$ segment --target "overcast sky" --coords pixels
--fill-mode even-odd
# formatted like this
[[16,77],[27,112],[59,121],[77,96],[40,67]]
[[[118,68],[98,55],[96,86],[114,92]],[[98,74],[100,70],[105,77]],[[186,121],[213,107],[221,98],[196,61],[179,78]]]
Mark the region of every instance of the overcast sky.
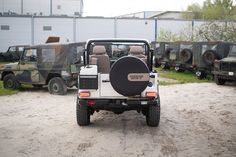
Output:
[[196,3],[196,2],[202,5],[202,4],[204,0],[84,0],[84,16],[102,16],[109,17],[116,16],[129,13],[144,11],[181,11],[186,9],[189,4]]

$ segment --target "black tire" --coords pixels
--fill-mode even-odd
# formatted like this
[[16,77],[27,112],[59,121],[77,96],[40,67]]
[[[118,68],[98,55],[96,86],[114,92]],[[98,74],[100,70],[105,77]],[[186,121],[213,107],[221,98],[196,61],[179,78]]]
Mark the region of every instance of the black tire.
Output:
[[207,74],[203,71],[196,71],[196,73],[195,73],[198,79],[201,80],[206,78]]
[[219,85],[224,85],[226,81],[226,80],[220,78],[216,75],[215,74],[214,79],[216,84]]
[[183,49],[180,53],[180,59],[182,63],[187,63],[191,61],[192,57],[192,55],[193,55],[191,50],[189,49]]
[[77,124],[80,126],[86,126],[90,124],[90,114],[88,108],[88,106],[79,104],[77,100],[76,108],[76,112]]
[[215,60],[218,59],[219,59],[219,57],[215,51],[213,50],[208,50],[206,51],[205,51],[202,57],[203,57],[203,60],[206,65],[211,65],[212,66],[213,65]]
[[155,127],[159,126],[160,118],[160,103],[155,104],[157,105],[150,105],[148,108],[146,115],[146,122],[148,126]]
[[148,86],[150,77],[149,73],[149,69],[146,64],[145,62],[144,62],[140,59],[136,57],[128,56],[118,59],[112,66],[110,72],[110,82],[114,90],[118,93],[124,96],[133,96],[138,95],[143,92],[146,88]]
[[17,80],[14,74],[7,74],[3,79],[3,87],[7,89],[15,89],[19,88],[20,84]]
[[175,71],[178,72],[183,72],[186,71],[179,66],[175,66]]
[[50,94],[59,95],[65,95],[67,92],[67,87],[62,79],[63,78],[57,77],[52,78],[49,82],[48,87],[48,91],[49,89]]
[[162,63],[161,66],[162,69],[170,69],[170,65],[169,67],[168,63]]

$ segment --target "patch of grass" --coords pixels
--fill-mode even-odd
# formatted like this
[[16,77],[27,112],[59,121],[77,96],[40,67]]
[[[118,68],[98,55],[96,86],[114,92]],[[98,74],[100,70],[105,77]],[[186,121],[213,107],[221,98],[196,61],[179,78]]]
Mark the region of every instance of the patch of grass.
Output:
[[171,85],[179,84],[179,82],[170,82],[164,81],[160,81],[159,84],[160,85],[164,86]]
[[18,90],[14,90],[6,89],[3,87],[3,83],[4,82],[0,81],[0,96],[6,95],[10,95],[15,94],[19,91]]
[[198,79],[193,72],[176,72],[176,71],[172,69],[168,70],[164,70],[160,68],[156,68],[156,69],[158,72],[160,76],[160,77],[165,78],[176,80],[176,82],[166,82],[161,81],[160,84],[163,85],[179,84],[190,83],[200,83],[209,82],[213,82],[212,78],[213,77],[209,76],[205,79],[201,80]]

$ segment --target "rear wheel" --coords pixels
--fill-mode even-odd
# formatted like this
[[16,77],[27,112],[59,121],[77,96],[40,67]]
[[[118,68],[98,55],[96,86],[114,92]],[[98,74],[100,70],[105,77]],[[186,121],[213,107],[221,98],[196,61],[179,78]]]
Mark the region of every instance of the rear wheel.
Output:
[[205,78],[206,78],[207,74],[203,71],[198,71],[195,73],[198,79],[201,80]]
[[82,105],[77,102],[76,106],[76,110],[77,124],[81,126],[86,126],[90,124],[90,115],[89,111],[88,106],[84,105]]
[[216,75],[215,74],[214,79],[216,84],[219,85],[224,85],[226,81],[225,80],[220,78]]
[[186,71],[179,66],[175,66],[175,71],[178,72],[183,72]]
[[170,66],[166,63],[162,63],[161,66],[162,69],[170,69]]
[[20,84],[17,80],[14,74],[7,74],[3,79],[3,84],[4,88],[11,89],[17,89],[20,85]]
[[65,95],[67,92],[67,87],[62,79],[63,78],[57,77],[52,78],[49,82],[48,87],[48,91],[49,89],[50,94],[61,95]]
[[160,103],[155,104],[157,105],[150,105],[148,108],[146,115],[146,121],[148,126],[157,127],[159,125],[160,117]]

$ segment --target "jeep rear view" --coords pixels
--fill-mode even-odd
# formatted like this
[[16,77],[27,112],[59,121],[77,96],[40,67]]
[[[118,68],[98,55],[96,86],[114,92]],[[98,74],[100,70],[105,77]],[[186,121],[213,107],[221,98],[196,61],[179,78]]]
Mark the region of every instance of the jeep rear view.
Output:
[[77,108],[76,112],[78,125],[83,126],[90,124],[90,116],[94,114],[95,111],[104,110],[112,111],[117,115],[129,110],[136,110],[146,116],[147,125],[152,126],[158,126],[160,118],[160,101],[158,87],[158,76],[156,72],[152,70],[152,59],[153,53],[150,48],[148,41],[139,39],[130,40],[124,39],[97,39],[95,40],[88,40],[84,54],[84,66],[80,69],[78,81],[79,83],[77,101]]

